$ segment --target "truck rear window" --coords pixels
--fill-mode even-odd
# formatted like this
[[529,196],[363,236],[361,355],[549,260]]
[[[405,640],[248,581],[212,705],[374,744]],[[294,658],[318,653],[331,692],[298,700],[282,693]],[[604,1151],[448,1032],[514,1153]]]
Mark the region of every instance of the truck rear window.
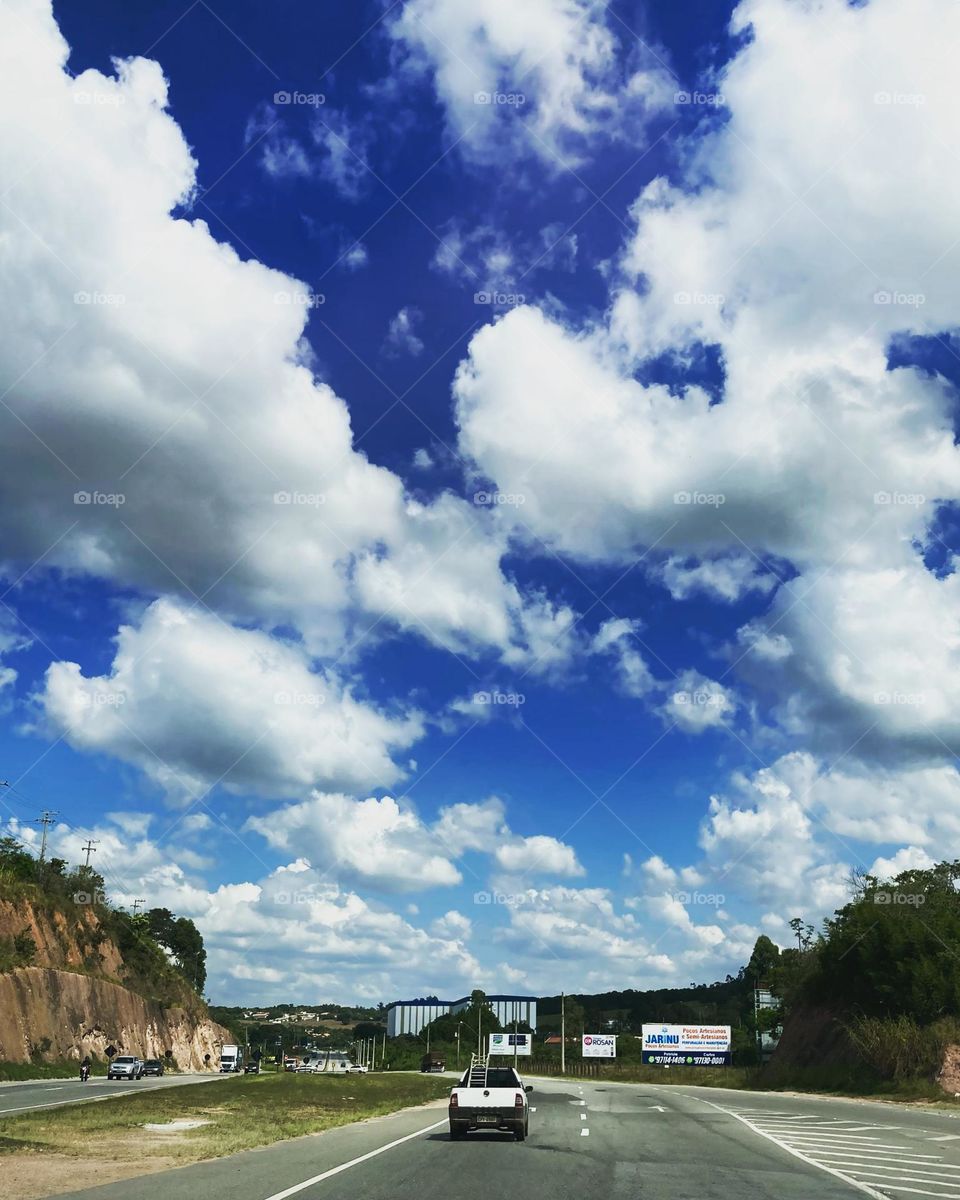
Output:
[[487,1074],[487,1088],[513,1088],[519,1086],[517,1078],[513,1070],[508,1068],[489,1068]]

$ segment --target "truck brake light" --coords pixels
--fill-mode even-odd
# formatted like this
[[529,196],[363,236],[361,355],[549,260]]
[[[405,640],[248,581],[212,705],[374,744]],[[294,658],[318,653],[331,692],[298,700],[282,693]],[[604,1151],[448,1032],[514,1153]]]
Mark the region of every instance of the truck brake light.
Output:
[[451,1093],[449,1105],[450,1108],[458,1108],[458,1098],[456,1093]]
[[524,1098],[523,1094],[518,1092],[515,1099],[515,1107],[522,1108],[524,1103]]

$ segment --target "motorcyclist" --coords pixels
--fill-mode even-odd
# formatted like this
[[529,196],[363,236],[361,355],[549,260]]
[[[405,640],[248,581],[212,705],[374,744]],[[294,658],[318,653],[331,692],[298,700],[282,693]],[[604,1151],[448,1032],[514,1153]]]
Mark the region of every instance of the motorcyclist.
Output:
[[89,1056],[86,1056],[82,1061],[80,1067],[80,1078],[81,1082],[85,1082],[89,1079],[91,1064],[91,1060]]

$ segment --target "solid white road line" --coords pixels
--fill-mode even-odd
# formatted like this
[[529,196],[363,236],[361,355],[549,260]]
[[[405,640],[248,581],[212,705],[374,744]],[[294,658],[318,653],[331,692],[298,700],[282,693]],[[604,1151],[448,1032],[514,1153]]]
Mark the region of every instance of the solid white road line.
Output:
[[920,1167],[932,1167],[942,1164],[942,1159],[916,1158],[904,1155],[890,1154],[882,1154],[876,1155],[854,1150],[847,1151],[837,1147],[825,1147],[821,1150],[816,1147],[802,1147],[812,1153],[816,1152],[822,1157],[834,1158],[839,1157],[852,1160],[863,1160],[867,1162],[890,1163]]
[[899,1192],[915,1194],[926,1196],[939,1197],[943,1200],[958,1200],[960,1197],[960,1192],[949,1193],[937,1192],[930,1192],[922,1189],[891,1184],[884,1185],[887,1192]]
[[837,1178],[876,1200],[888,1200],[888,1197],[871,1186],[858,1180],[846,1173],[816,1161],[799,1150],[792,1147],[773,1134],[766,1133],[751,1121],[713,1102],[697,1097],[690,1097],[739,1121],[758,1135],[772,1142],[781,1149],[804,1162]]
[[783,1139],[802,1146],[819,1146],[825,1149],[840,1151],[846,1150],[855,1155],[870,1152],[879,1151],[876,1157],[881,1158],[889,1156],[884,1152],[893,1151],[895,1155],[902,1155],[919,1163],[924,1161],[935,1162],[941,1161],[941,1156],[937,1156],[913,1152],[907,1147],[887,1144],[871,1145],[864,1145],[860,1143],[849,1143],[832,1141],[812,1136],[808,1138],[797,1138]]
[[302,1182],[270,1196],[265,1200],[283,1200],[325,1180],[373,1158],[404,1143],[440,1127],[447,1125],[449,1120],[445,1119],[405,1136]]
[[[788,1134],[775,1130],[766,1130],[770,1132],[779,1133],[779,1135],[792,1141],[803,1142],[817,1142],[824,1145],[839,1145],[867,1149],[882,1149],[907,1150],[907,1147],[872,1139],[850,1139],[837,1135],[814,1132],[802,1134]],[[931,1157],[926,1155],[922,1157]]]
[[871,1163],[911,1163],[915,1166],[938,1166],[943,1162],[943,1158],[932,1158],[916,1156],[905,1151],[891,1154],[872,1154],[864,1150],[846,1150],[841,1146],[801,1146],[802,1150],[808,1150],[812,1153],[816,1152],[827,1158],[864,1158]]
[[[898,1163],[876,1162],[870,1160],[866,1163],[857,1165],[857,1169],[869,1170],[874,1167],[878,1170],[903,1173],[907,1171],[913,1171],[919,1174],[935,1174],[958,1180],[957,1172],[960,1171],[960,1167],[955,1167],[950,1164],[941,1162],[935,1163]],[[829,1159],[840,1158],[848,1157],[838,1153],[826,1155]]]
[[937,1183],[939,1178],[944,1180],[944,1187],[948,1183],[954,1184],[958,1182],[956,1175],[952,1175],[948,1172],[910,1167],[871,1167],[862,1169],[858,1168],[859,1174],[895,1174],[905,1178],[908,1173],[921,1177],[920,1181],[926,1180],[932,1183]]
[[112,1094],[107,1096],[85,1096],[70,1100],[66,1100],[34,1105],[29,1105],[16,1108],[0,1109],[0,1115],[5,1114],[32,1111],[36,1109],[41,1109],[49,1107],[62,1107],[69,1104],[86,1102],[87,1103],[104,1101],[108,1099],[112,1098]]

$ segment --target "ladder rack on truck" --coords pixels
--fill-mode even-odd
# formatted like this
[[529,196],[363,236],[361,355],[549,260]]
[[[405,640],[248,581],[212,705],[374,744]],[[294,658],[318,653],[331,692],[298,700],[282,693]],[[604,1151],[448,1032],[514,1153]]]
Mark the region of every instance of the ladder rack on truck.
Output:
[[486,1088],[487,1084],[488,1057],[472,1054],[468,1079],[468,1086],[471,1088]]

